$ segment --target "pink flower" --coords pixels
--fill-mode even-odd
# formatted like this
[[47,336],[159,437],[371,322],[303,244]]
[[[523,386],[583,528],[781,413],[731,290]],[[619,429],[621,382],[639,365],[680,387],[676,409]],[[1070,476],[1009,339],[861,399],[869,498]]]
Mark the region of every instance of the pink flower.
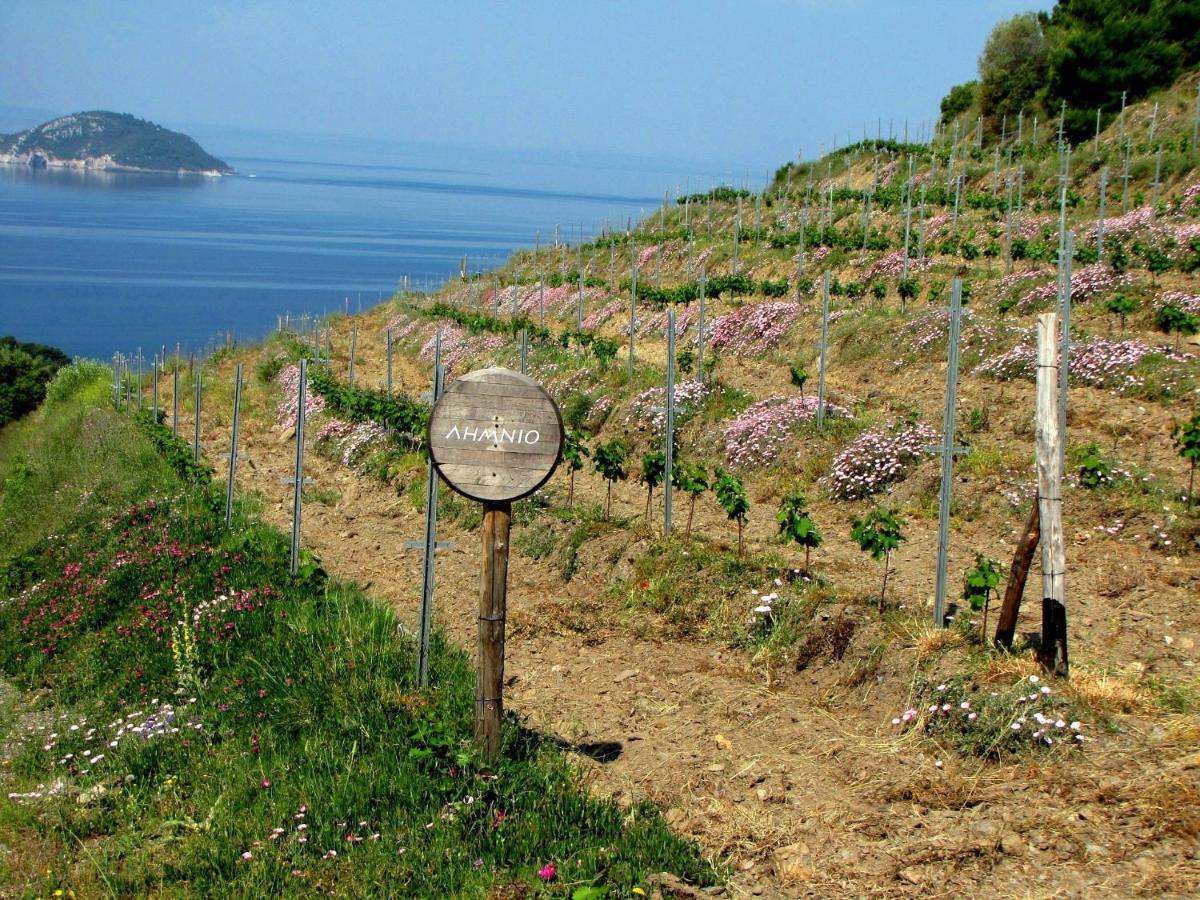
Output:
[[549,863],[538,871],[538,877],[547,882],[554,880],[556,876],[556,868],[553,863]]

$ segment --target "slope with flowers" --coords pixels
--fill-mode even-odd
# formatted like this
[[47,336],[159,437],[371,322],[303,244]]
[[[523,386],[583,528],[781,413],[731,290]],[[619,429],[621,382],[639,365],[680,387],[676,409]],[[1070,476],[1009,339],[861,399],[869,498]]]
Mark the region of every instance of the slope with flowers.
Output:
[[[1196,697],[1200,518],[1172,432],[1194,414],[1198,350],[1187,325],[1199,302],[1200,157],[1189,141],[1195,76],[1127,112],[1131,174],[1113,128],[1072,154],[1065,197],[1075,247],[1065,512],[1072,678],[1048,681],[1029,655],[1040,626],[1036,559],[1013,653],[999,653],[958,587],[981,554],[1007,566],[1032,499],[1033,316],[1053,306],[1060,186],[1054,146],[857,146],[812,163],[787,166],[762,196],[722,190],[654,214],[630,234],[606,234],[585,245],[516,254],[500,272],[448,285],[434,297],[404,295],[354,320],[334,317],[332,376],[344,384],[351,325],[358,325],[357,386],[378,392],[385,377],[384,330],[396,340],[395,381],[411,399],[425,391],[437,331],[451,378],[484,364],[518,365],[517,330],[531,332],[530,371],[558,399],[568,426],[590,448],[619,438],[629,450],[629,479],[615,483],[613,515],[601,511],[608,487],[587,463],[516,506],[509,653],[511,707],[577,749],[595,789],[629,805],[647,797],[667,807],[667,821],[734,866],[733,888],[772,896],[970,893],[1188,893],[1200,887]],[[331,570],[363,581],[412,621],[421,564],[401,543],[419,536],[424,464],[411,436],[314,397],[318,424],[305,538]],[[253,363],[261,376],[249,392],[247,479],[272,522],[287,524],[288,430],[303,342],[283,333],[261,347],[236,350],[209,363],[216,391],[206,409],[225,410],[232,361]],[[675,305],[680,340],[678,466],[742,478],[750,503],[743,554],[736,551],[738,530],[707,489],[678,488],[674,536],[661,535],[661,491],[638,483],[643,455],[662,448],[665,302]],[[958,612],[949,628],[931,627],[939,467],[924,449],[941,436],[950,281],[965,280],[957,440],[971,449],[955,466],[950,572]],[[440,527],[457,547],[438,556],[437,616],[459,643],[472,641],[478,510],[443,491]],[[879,508],[900,518],[903,533],[882,598],[883,566],[851,540],[851,525]],[[824,541],[808,555],[777,540],[776,509],[799,488]],[[831,274],[826,418],[815,425],[821,275]],[[631,266],[639,268],[634,373],[626,372]],[[1107,165],[1103,257],[1097,252],[1100,173]],[[708,296],[702,364],[698,339],[701,265]],[[201,424],[218,447],[229,432],[222,412]],[[965,175],[957,205],[950,175]],[[1158,142],[1148,141],[1152,101]],[[912,191],[907,228],[901,193]]]

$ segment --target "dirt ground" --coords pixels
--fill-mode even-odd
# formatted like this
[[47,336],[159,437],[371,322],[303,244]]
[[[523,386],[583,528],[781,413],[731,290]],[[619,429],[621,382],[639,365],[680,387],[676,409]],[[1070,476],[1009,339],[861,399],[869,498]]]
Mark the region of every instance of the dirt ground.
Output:
[[[1200,720],[1135,707],[1080,752],[1004,765],[964,758],[889,724],[906,706],[918,662],[920,639],[887,654],[874,676],[852,686],[847,675],[878,634],[867,606],[846,606],[863,624],[845,658],[798,671],[792,666],[766,668],[760,659],[715,641],[680,638],[658,624],[652,612],[629,610],[609,590],[612,571],[628,564],[631,547],[585,547],[578,575],[564,583],[554,565],[513,552],[510,559],[506,705],[533,726],[567,741],[594,791],[624,804],[650,799],[663,807],[668,822],[732,870],[732,895],[776,897],[971,896],[1040,897],[1196,896],[1200,884]],[[1190,681],[1200,634],[1200,564],[1103,535],[1092,526],[1103,510],[1067,508],[1072,663],[1078,673],[1124,671],[1130,680]],[[423,515],[395,488],[309,452],[305,471],[337,500],[305,506],[303,539],[335,577],[357,580],[413,622],[420,601],[421,557],[402,543],[423,536]],[[1155,470],[1180,467],[1163,436],[1170,423],[1141,404],[1096,391],[1073,392],[1073,423]],[[438,537],[455,545],[437,554],[435,616],[459,645],[473,649],[479,590],[479,536],[444,522]],[[263,415],[243,422],[242,488],[262,495],[268,521],[290,528],[293,441]],[[954,532],[951,570],[960,571],[980,548],[1008,564],[1023,515],[1000,496],[1012,483],[994,473],[960,476],[962,495],[977,498],[981,511]],[[888,395],[922,402],[926,412],[940,407],[943,370],[933,363],[894,373],[867,366],[832,368],[830,388],[835,395]],[[936,518],[916,519],[897,561],[895,601],[922,610],[932,604]],[[1032,387],[1007,384],[1008,402],[995,404],[997,385],[965,377],[961,409],[992,399],[991,433],[1031,449]],[[815,562],[838,587],[843,604],[877,589],[878,570],[844,538],[822,547]],[[360,316],[358,381],[373,386],[383,382],[382,316]],[[771,395],[787,373],[730,359],[725,376],[760,397]],[[428,391],[426,368],[398,352],[395,383],[411,395]],[[813,502],[813,515],[828,533],[847,531],[853,505]],[[766,503],[751,513],[747,539],[752,548],[770,543],[776,526]],[[696,529],[735,536],[724,516],[709,500],[698,509]],[[630,481],[617,487],[616,507],[629,516],[643,509],[644,490]],[[928,461],[899,491],[920,492],[937,476],[937,463]],[[601,501],[603,484],[586,470],[577,477],[577,496]],[[1027,600],[1018,632],[1039,630],[1041,609]],[[207,426],[203,439],[216,448],[229,438],[225,426]],[[751,501],[767,501],[776,485],[750,483]],[[334,339],[344,358],[350,322],[340,321]]]

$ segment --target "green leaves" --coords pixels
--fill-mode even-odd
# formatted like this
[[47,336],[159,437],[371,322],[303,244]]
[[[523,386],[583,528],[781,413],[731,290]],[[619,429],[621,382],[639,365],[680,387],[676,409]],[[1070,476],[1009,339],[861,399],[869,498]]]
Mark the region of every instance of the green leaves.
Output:
[[1093,489],[1113,483],[1113,475],[1111,467],[1103,455],[1098,444],[1094,442],[1085,447],[1078,474],[1081,485],[1089,489]]
[[590,451],[584,442],[589,438],[588,434],[575,431],[567,431],[564,436],[563,460],[572,472],[582,470],[584,463],[584,459],[590,457]]
[[862,551],[869,554],[878,561],[897,548],[906,539],[901,529],[905,523],[890,510],[877,508],[863,517],[855,517],[852,522],[851,538],[856,542]]
[[776,517],[779,524],[779,534],[782,539],[796,543],[808,549],[815,549],[821,545],[823,538],[821,533],[813,521],[806,507],[806,497],[799,488],[795,488],[782,501]]
[[1196,414],[1189,420],[1178,425],[1172,433],[1176,448],[1180,456],[1194,465],[1200,462],[1200,414]]
[[999,585],[1001,574],[999,565],[996,561],[977,553],[975,567],[967,571],[964,576],[964,582],[963,599],[969,602],[973,610],[979,610],[983,608],[991,594]]
[[672,482],[674,487],[695,497],[707,491],[709,487],[707,469],[700,464],[684,462],[677,462],[672,468]]
[[648,487],[651,491],[662,483],[665,473],[665,454],[661,451],[652,451],[645,454],[642,459],[642,473],[639,480]]
[[622,439],[614,438],[608,442],[597,445],[592,454],[596,470],[606,481],[613,482],[627,479],[627,473],[624,467],[628,457],[628,450]]
[[423,446],[431,407],[400,394],[390,397],[381,392],[342,385],[330,372],[318,367],[308,369],[309,381],[313,390],[323,397],[328,408],[340,418],[352,422],[372,421],[407,436],[411,441],[419,446]]
[[740,523],[744,522],[750,509],[750,504],[747,497],[742,480],[738,477],[718,467],[716,471],[716,479],[713,488],[719,502],[729,518]]

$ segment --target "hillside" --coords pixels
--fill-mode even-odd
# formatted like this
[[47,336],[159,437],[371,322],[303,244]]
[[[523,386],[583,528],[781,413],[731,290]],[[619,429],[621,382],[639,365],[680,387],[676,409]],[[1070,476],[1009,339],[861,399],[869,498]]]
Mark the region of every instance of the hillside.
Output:
[[[515,254],[501,269],[452,280],[434,294],[401,293],[362,315],[291,318],[262,345],[227,347],[195,366],[170,358],[158,384],[107,369],[92,380],[90,412],[53,407],[0,447],[3,586],[0,668],[15,686],[2,782],[14,806],[0,824],[4,845],[37,850],[12,877],[15,892],[73,884],[101,892],[100,872],[115,871],[125,893],[187,873],[192,891],[368,893],[379,883],[460,889],[463,896],[707,896],[726,890],[737,897],[1194,896],[1200,889],[1200,508],[1185,447],[1200,388],[1200,151],[1195,144],[1195,72],[1129,107],[1095,137],[1067,149],[1047,129],[942,131],[931,145],[865,141],[820,159],[787,163],[762,193],[727,186],[668,204],[630,230]],[[434,607],[448,662],[425,694],[392,670],[410,665],[420,586],[426,464],[421,437],[437,334],[449,380],[488,365],[521,366],[520,334],[529,338],[528,370],[553,396],[582,452],[535,495],[514,504],[505,696],[510,750],[531,737],[568,754],[597,807],[575,800],[569,779],[536,782],[523,755],[497,781],[473,768],[470,794],[450,764],[466,748],[467,661],[479,618],[479,507],[441,489]],[[1038,315],[1068,306],[1056,267],[1070,287],[1064,521],[1070,673],[1040,665],[1042,570],[1035,554],[1011,645],[996,641],[996,615],[1034,499],[1034,334]],[[125,703],[165,694],[181,676],[196,696],[201,748],[120,742],[97,770],[66,758],[79,739],[61,732],[85,712],[118,729]],[[308,575],[287,581],[280,533],[291,526],[300,358],[310,362],[302,541]],[[682,470],[668,536],[654,454],[663,451],[668,309],[676,311],[677,467]],[[190,452],[144,422],[156,397],[163,422],[198,440],[219,487],[209,494],[159,473],[145,433],[186,471]],[[944,436],[963,448],[950,478],[948,621],[933,621],[942,462],[928,450]],[[230,457],[234,370],[243,368],[236,521],[225,531],[209,517]],[[943,436],[954,280],[964,301],[953,433]],[[903,533],[888,556],[863,551],[854,523],[887,511]],[[749,509],[741,523],[711,486],[740,481]],[[808,543],[780,540],[780,512],[819,531]],[[599,448],[625,450],[624,471],[607,482],[596,465]],[[320,798],[320,842],[306,850],[296,828]],[[1001,577],[986,602],[967,588],[990,560]],[[822,331],[826,329],[826,421],[815,421]],[[170,657],[200,610],[196,657]],[[104,452],[122,461],[119,472],[95,471],[93,461]],[[265,577],[288,594],[260,606]],[[646,875],[661,865],[697,886]],[[114,671],[98,701],[89,679]],[[210,621],[212,596],[236,601]],[[414,769],[439,793],[423,802]],[[29,442],[63,451],[42,462]],[[97,399],[115,376],[114,405]],[[537,880],[547,860],[561,881]]]
[[192,138],[130,115],[103,111],[91,111],[64,116],[14,135],[0,136],[0,163],[23,165],[96,169],[114,171],[168,172],[194,174],[231,174],[234,170],[226,163],[208,154]]

